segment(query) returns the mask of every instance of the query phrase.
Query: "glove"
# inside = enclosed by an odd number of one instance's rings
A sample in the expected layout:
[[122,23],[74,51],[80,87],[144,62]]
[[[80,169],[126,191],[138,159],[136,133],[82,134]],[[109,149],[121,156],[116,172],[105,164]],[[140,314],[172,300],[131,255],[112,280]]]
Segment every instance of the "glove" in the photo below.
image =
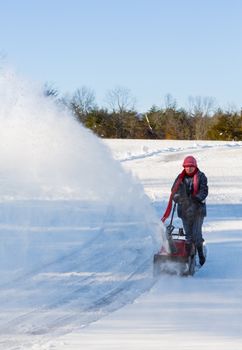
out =
[[193,196],[192,199],[195,203],[201,203],[201,201],[199,197],[195,196]]
[[175,203],[179,203],[181,201],[180,194],[176,193],[175,193],[173,197],[173,199]]

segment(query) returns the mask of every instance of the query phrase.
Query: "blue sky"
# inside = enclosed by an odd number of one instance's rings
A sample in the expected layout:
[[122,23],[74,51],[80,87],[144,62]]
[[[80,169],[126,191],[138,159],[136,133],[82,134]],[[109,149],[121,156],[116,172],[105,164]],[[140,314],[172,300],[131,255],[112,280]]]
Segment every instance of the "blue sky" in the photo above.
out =
[[163,106],[165,94],[170,94],[177,100],[178,106],[186,107],[190,96],[213,97],[222,108],[234,107],[238,108],[242,107],[242,0],[236,0],[30,0],[0,0],[0,52],[6,55],[7,59],[17,71],[36,81],[53,83],[61,93],[73,93],[75,89],[86,86],[95,91],[98,104],[104,106],[107,91],[118,86],[128,88],[137,100],[136,107],[139,112],[147,111],[152,105]]

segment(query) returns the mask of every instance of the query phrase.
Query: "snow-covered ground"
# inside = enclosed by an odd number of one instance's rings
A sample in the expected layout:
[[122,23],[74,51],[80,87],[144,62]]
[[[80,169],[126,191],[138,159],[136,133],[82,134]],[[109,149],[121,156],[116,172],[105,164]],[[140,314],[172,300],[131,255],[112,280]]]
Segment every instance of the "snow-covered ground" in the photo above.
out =
[[[205,142],[150,140],[99,140],[51,102],[47,102],[36,87],[6,71],[0,78],[1,105],[0,110],[0,158],[1,162],[0,183],[0,349],[64,350],[81,349],[175,349],[242,350],[241,324],[242,316],[242,142]],[[208,215],[204,224],[204,234],[208,249],[207,263],[195,276],[186,278],[164,275],[157,280],[152,277],[152,257],[161,244],[162,228],[160,217],[165,209],[174,178],[182,169],[182,160],[189,153],[197,158],[200,169],[207,174],[209,182]]]

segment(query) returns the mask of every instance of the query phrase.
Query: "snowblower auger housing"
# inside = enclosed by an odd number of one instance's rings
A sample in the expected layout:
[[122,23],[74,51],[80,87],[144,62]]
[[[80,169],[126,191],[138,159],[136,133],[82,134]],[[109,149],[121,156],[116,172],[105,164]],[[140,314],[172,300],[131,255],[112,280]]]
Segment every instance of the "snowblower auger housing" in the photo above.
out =
[[166,228],[166,235],[167,243],[168,247],[162,246],[159,252],[154,255],[153,262],[153,272],[154,276],[160,275],[163,271],[170,274],[175,274],[183,276],[193,275],[195,273],[196,257],[196,250],[195,245],[186,239],[183,228],[175,228],[172,224],[174,214],[176,206],[176,203],[173,208],[172,213],[171,220],[169,224]]
[[163,271],[170,274],[175,274],[183,276],[193,275],[195,271],[195,264],[196,252],[195,245],[187,241],[183,232],[183,228],[179,228],[177,233],[173,232],[168,240],[168,245],[169,247],[168,252],[163,246],[160,251],[154,255],[153,266],[154,276],[160,275]]

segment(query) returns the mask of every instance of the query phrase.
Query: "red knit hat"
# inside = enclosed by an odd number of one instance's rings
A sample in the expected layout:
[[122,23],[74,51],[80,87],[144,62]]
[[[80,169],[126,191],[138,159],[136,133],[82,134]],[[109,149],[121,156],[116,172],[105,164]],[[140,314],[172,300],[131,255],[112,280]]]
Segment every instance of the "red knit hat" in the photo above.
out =
[[193,167],[197,168],[197,163],[196,159],[192,156],[188,156],[184,159],[183,163],[183,167]]

